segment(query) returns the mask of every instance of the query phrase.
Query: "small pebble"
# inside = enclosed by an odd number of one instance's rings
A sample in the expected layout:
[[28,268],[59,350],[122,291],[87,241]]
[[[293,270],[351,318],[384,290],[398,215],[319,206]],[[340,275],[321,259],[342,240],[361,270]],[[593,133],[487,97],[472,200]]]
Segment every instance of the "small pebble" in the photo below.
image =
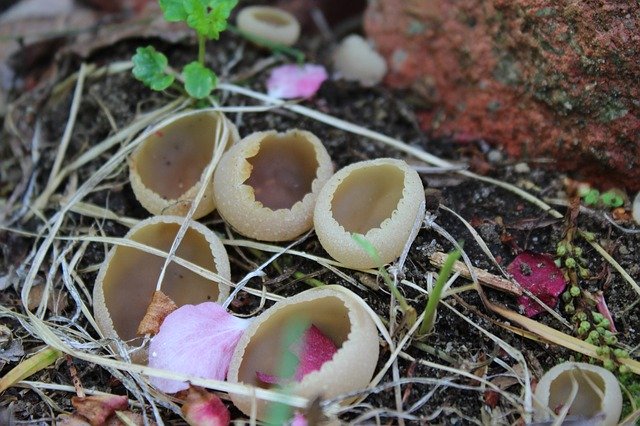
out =
[[522,162],[520,163],[519,163],[514,166],[514,170],[516,173],[525,174],[530,172],[530,169],[527,163]]
[[498,163],[502,161],[503,159],[503,155],[501,151],[499,150],[491,150],[487,155],[487,160],[491,163]]
[[632,211],[632,215],[636,223],[640,225],[640,191],[635,197],[633,202]]

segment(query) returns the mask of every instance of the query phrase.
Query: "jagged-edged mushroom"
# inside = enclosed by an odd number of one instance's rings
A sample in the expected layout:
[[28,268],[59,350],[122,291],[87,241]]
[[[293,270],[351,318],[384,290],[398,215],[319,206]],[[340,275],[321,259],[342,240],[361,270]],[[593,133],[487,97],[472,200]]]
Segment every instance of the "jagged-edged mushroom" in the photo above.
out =
[[313,221],[313,210],[319,191],[332,174],[333,168],[330,157],[319,139],[308,131],[294,129],[284,133],[273,131],[259,132],[249,135],[226,152],[219,163],[214,176],[213,191],[219,214],[242,235],[264,241],[283,241],[293,239],[311,228]]
[[402,160],[385,158],[355,163],[340,170],[328,181],[319,194],[314,213],[315,231],[322,246],[333,258],[350,267],[362,269],[381,266],[351,237],[353,233],[361,234],[375,247],[383,263],[388,263],[400,256],[417,218],[424,214],[425,197],[422,182],[418,174]]
[[380,82],[386,74],[387,70],[387,66],[383,57],[376,51],[371,46],[365,39],[358,35],[350,35],[344,39],[336,49],[333,56],[334,67],[339,77],[349,80],[354,80],[358,81],[364,86],[372,86]]
[[[311,398],[320,395],[325,398],[331,398],[341,394],[366,388],[372,377],[378,360],[379,348],[377,329],[365,306],[365,302],[360,297],[341,286],[331,285],[305,291],[275,304],[254,320],[240,339],[231,360],[227,381],[238,382],[264,388],[271,387],[260,379],[261,374],[276,375],[285,349],[282,344],[284,331],[291,321],[306,321],[314,326],[334,343],[337,350],[331,359],[323,363],[320,369],[307,374],[289,385],[291,394]],[[257,420],[264,419],[267,411],[267,402],[259,400],[254,401],[249,397],[231,393],[231,399],[236,406],[247,415],[251,415],[253,401],[256,405]]]
[[[249,35],[265,40],[269,42],[282,44],[288,46],[295,44],[299,37],[300,33],[300,25],[295,16],[279,8],[268,6],[249,6],[242,9],[237,16],[237,26],[243,32]],[[260,45],[260,41],[256,39],[254,42]]]
[[571,404],[566,415],[587,420],[599,415],[604,417],[597,423],[606,426],[612,426],[617,425],[622,409],[622,393],[617,379],[611,372],[602,367],[586,363],[572,362],[565,362],[553,367],[542,376],[536,388],[534,398],[535,418],[539,421],[552,420],[552,413],[560,414],[567,404]]
[[[138,201],[152,214],[186,215],[201,185],[205,185],[207,189],[192,218],[196,219],[213,211],[215,207],[210,187],[210,182],[203,182],[205,169],[213,158],[216,147],[226,148],[239,140],[238,130],[222,113],[210,109],[191,111],[172,116],[146,132],[140,145],[132,155],[129,162],[131,186]],[[223,134],[227,135],[223,141],[218,140]]]
[[[116,246],[111,249],[99,271],[93,291],[95,320],[106,338],[121,339],[133,346],[140,341],[131,342],[137,337],[137,329],[152,299],[165,258],[136,248],[124,246]],[[229,293],[229,284],[212,281],[172,261],[168,267],[160,289],[179,306],[204,302],[225,300]],[[230,269],[228,257],[224,247],[217,236],[205,226],[195,221],[190,221],[188,229],[176,252],[176,256],[208,270],[216,273],[228,282],[230,278]],[[124,238],[168,253],[184,218],[177,216],[154,216],[139,223],[130,230]]]

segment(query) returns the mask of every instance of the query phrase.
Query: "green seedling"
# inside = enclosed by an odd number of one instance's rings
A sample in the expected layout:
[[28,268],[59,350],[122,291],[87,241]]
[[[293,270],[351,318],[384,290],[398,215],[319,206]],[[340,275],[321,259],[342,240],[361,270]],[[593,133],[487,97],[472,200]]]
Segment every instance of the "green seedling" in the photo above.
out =
[[[219,36],[227,27],[227,23],[230,13],[237,4],[237,0],[158,0],[165,19],[170,22],[184,22],[196,32],[198,40],[198,58],[185,66],[182,71],[182,78],[186,92],[195,99],[203,99],[208,97],[217,85],[217,75],[205,65],[205,45],[207,40],[217,40]],[[138,48],[132,59],[133,65],[133,75],[151,89],[157,91],[161,91],[170,87],[175,81],[175,76],[169,70],[167,57],[152,46]]]
[[[310,320],[301,316],[294,318],[286,324],[282,341],[282,356],[278,368],[278,376],[282,378],[289,378],[293,377],[300,362],[299,355],[291,352],[290,348],[300,342],[305,332],[310,327]],[[269,404],[266,424],[273,425],[283,425],[292,417],[293,411],[291,405],[277,402]],[[285,385],[280,388],[281,392],[287,395],[291,395],[291,385]]]
[[415,323],[417,316],[415,309],[409,305],[404,297],[397,288],[394,282],[385,268],[377,250],[362,234],[352,233],[352,238],[367,254],[378,266],[378,271],[391,292],[398,302],[404,315],[407,326],[410,327]]
[[595,189],[591,188],[584,188],[579,191],[579,194],[585,204],[591,206],[595,206],[600,204],[609,208],[616,208],[622,206],[624,203],[624,199],[618,190],[612,189],[602,193]]
[[452,273],[454,264],[461,257],[461,251],[456,249],[448,255],[439,273],[435,284],[429,296],[425,310],[425,314],[419,330],[419,336],[425,336],[430,333],[435,323],[437,307],[442,296],[442,292],[445,284]]

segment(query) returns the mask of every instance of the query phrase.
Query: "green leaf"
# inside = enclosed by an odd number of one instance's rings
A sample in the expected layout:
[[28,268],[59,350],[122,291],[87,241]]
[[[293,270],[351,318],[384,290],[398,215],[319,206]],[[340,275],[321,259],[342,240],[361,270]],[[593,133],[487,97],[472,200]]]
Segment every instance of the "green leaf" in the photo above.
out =
[[63,355],[62,352],[50,347],[47,347],[28,358],[22,361],[0,379],[0,393],[12,386],[16,383],[30,376],[54,363],[57,359]]
[[183,0],[184,9],[187,15],[186,20],[187,24],[199,34],[209,39],[218,39],[220,32],[225,30],[227,26],[227,21],[232,10],[237,5],[237,0]]
[[588,191],[582,196],[584,201],[586,205],[596,205],[600,194],[598,190],[594,189],[591,189]]
[[214,72],[204,66],[198,62],[194,61],[184,67],[182,74],[185,82],[185,88],[188,94],[192,97],[198,99],[206,98],[217,85],[217,77]]
[[185,9],[184,2],[183,0],[159,0],[159,3],[164,15],[165,19],[170,22],[175,22],[186,21],[187,17],[187,13]]
[[614,190],[610,190],[601,194],[600,197],[601,201],[607,206],[611,208],[621,207],[624,203],[624,199],[618,192]]
[[168,62],[165,55],[157,51],[151,45],[143,48],[138,48],[132,59],[134,66],[132,71],[135,78],[141,81],[153,90],[161,91],[169,87],[174,82],[174,77],[166,73],[165,69],[167,68]]

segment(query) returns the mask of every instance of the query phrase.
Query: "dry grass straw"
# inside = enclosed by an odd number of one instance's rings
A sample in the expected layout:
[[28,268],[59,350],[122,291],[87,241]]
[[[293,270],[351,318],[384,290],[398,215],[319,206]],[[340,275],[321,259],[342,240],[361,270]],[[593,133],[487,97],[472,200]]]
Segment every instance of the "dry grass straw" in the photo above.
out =
[[[306,399],[289,396],[273,391],[220,381],[198,378],[130,363],[124,347],[114,353],[105,339],[96,340],[93,336],[100,333],[92,316],[90,291],[82,280],[78,266],[90,242],[103,245],[105,254],[109,247],[116,245],[136,248],[165,259],[163,272],[172,261],[206,278],[225,282],[234,287],[234,296],[241,289],[263,300],[281,300],[282,296],[245,286],[249,279],[263,275],[262,269],[284,253],[314,262],[355,286],[368,290],[338,262],[293,249],[297,241],[286,247],[239,239],[223,239],[225,246],[252,249],[274,254],[237,284],[174,255],[187,226],[187,222],[205,191],[200,189],[169,253],[129,240],[102,235],[101,223],[107,219],[129,227],[138,223],[136,219],[120,216],[106,207],[85,202],[84,198],[98,188],[110,188],[109,180],[117,177],[127,157],[141,142],[143,136],[136,136],[150,125],[188,106],[184,100],[178,99],[150,113],[138,116],[128,125],[107,138],[72,160],[66,158],[84,85],[90,79],[128,70],[131,64],[124,62],[111,67],[98,68],[93,65],[83,65],[78,72],[53,90],[60,95],[76,83],[68,121],[47,184],[33,202],[27,198],[17,211],[19,216],[39,218],[42,222],[37,233],[29,233],[2,224],[0,228],[33,237],[34,245],[27,261],[22,266],[25,277],[20,293],[25,315],[0,306],[0,315],[17,319],[29,333],[49,346],[72,356],[103,367],[122,382],[130,392],[132,403],[151,412],[156,422],[162,424],[159,406],[179,414],[179,409],[172,399],[148,386],[145,376],[182,380],[217,391],[237,393],[302,408],[310,404]],[[389,320],[386,324],[370,306],[364,305],[379,331],[390,354],[367,389],[320,403],[327,414],[334,415],[349,412],[360,422],[390,418],[400,423],[428,418],[436,419],[442,413],[453,413],[479,425],[479,418],[470,418],[454,407],[441,407],[425,417],[415,413],[438,393],[450,388],[469,389],[482,393],[488,388],[502,396],[502,409],[506,411],[502,423],[509,422],[509,413],[517,413],[530,422],[532,410],[531,376],[525,358],[521,352],[476,323],[444,300],[449,296],[464,291],[475,290],[482,294],[475,271],[467,254],[462,252],[473,286],[452,287],[455,277],[449,282],[441,305],[476,329],[481,337],[491,341],[509,355],[515,364],[511,366],[497,357],[488,360],[492,367],[518,380],[518,390],[511,392],[503,390],[487,377],[480,377],[467,369],[416,358],[405,351],[412,345],[422,317],[407,331],[396,327],[396,302],[390,293]],[[234,93],[261,101],[264,105],[241,107],[213,107],[222,113],[262,113],[274,107],[283,108],[342,130],[380,142],[432,165],[509,190],[555,217],[563,216],[538,198],[510,184],[474,174],[401,141],[302,106],[281,101],[248,89],[230,84],[220,84],[219,89],[225,94]],[[507,319],[518,323],[529,330],[509,329],[526,337],[548,341],[596,358],[595,348],[566,334],[517,315],[512,311],[490,304],[490,309]],[[60,278],[76,308],[71,318],[46,317],[46,300]],[[98,168],[92,176],[64,195],[57,193],[63,181],[72,179],[78,170],[116,148],[116,152]],[[401,279],[404,262],[423,219],[417,218],[417,224],[399,262],[391,270],[395,282],[425,295],[429,292],[410,280]],[[400,377],[399,359],[417,363],[439,372],[442,377]],[[59,409],[43,391],[73,391],[73,387],[52,383],[22,381],[18,384],[35,389],[54,411]],[[405,408],[401,390],[412,383],[433,386],[423,397]],[[395,408],[373,406],[363,402],[367,396],[393,388]],[[501,271],[507,279],[511,279],[497,262],[480,236],[464,219],[450,209],[442,207],[462,221],[485,254]],[[31,291],[45,276],[45,292],[39,307],[33,313],[26,308]],[[640,295],[640,286],[596,243],[590,242],[623,276]],[[96,220],[91,228],[80,229],[67,219],[70,211]],[[456,245],[456,239],[432,220],[427,219],[427,225]],[[212,160],[205,170],[206,178],[212,174],[223,150],[217,146]],[[343,408],[337,403],[353,396],[360,397],[352,404]],[[636,374],[640,372],[636,361],[628,360],[627,364]],[[224,125],[217,134],[224,140],[228,130]],[[377,279],[379,271],[360,271]],[[52,209],[56,211],[49,219],[43,213]],[[564,326],[567,322],[552,311]],[[83,329],[84,320],[93,330]],[[390,371],[391,380],[383,384]]]

